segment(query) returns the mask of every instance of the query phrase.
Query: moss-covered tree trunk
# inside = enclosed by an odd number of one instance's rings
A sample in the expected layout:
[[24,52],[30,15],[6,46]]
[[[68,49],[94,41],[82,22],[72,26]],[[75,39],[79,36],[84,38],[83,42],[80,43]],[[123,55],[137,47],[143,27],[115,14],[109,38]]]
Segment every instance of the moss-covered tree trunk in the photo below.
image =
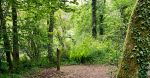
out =
[[18,36],[18,32],[17,19],[17,11],[16,7],[17,9],[16,3],[17,5],[16,0],[12,0],[12,18],[13,24],[12,28],[13,32],[13,53],[12,53],[14,65],[15,68],[18,68],[19,64],[19,49]]
[[2,4],[2,0],[0,0],[0,20],[2,29],[2,33],[4,45],[4,50],[6,54],[6,58],[8,63],[9,69],[10,70],[12,70],[13,67],[11,57],[11,50],[12,52],[11,48],[10,41],[7,33],[6,22],[4,15],[3,9],[2,6],[3,2]]
[[150,7],[150,0],[138,0],[136,4],[135,8],[131,17],[130,23],[129,24],[125,41],[124,46],[124,52],[122,61],[120,67],[119,72],[117,76],[117,78],[148,78],[147,74],[148,68],[148,59],[150,52],[150,46],[149,41],[150,43]]

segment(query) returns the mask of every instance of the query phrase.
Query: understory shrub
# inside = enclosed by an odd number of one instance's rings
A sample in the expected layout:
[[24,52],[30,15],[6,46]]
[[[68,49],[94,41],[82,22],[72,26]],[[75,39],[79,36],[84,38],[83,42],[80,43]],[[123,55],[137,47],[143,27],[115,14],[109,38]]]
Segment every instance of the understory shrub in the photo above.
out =
[[78,63],[82,63],[85,64],[83,63],[98,64],[102,64],[106,63],[105,64],[109,63],[112,64],[117,63],[117,59],[118,59],[121,53],[119,51],[118,53],[116,49],[115,51],[115,43],[111,43],[113,42],[111,40],[99,41],[92,38],[84,38],[83,41],[80,42],[71,49],[69,53],[69,59],[72,61],[74,61]]

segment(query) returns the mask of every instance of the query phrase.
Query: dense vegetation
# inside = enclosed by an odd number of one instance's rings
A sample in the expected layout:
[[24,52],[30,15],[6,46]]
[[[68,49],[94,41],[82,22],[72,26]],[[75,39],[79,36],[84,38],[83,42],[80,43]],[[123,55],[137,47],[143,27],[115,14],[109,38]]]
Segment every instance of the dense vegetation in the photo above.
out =
[[[149,42],[149,37],[150,9],[150,0],[88,0],[0,0],[0,78],[7,78],[11,77],[18,78],[23,77],[22,74],[28,70],[38,70],[38,68],[53,67],[57,66],[59,71],[59,65],[87,64],[105,64],[118,66],[121,65],[117,76],[119,78],[147,78],[149,50],[150,47]],[[125,45],[123,45],[125,40]],[[123,58],[121,63],[121,58]]]

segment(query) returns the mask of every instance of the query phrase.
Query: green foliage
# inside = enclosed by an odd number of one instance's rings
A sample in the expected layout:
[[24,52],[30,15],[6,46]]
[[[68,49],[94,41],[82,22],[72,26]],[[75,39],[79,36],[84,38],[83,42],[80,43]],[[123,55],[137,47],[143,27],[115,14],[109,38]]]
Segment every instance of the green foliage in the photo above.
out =
[[121,53],[117,53],[117,51],[113,48],[112,43],[112,42],[108,40],[109,41],[99,41],[89,37],[85,37],[82,41],[78,42],[76,46],[75,44],[74,48],[73,46],[69,53],[70,57],[70,60],[75,61],[78,63],[85,63],[100,64],[109,64],[113,63],[111,64],[117,63],[117,59],[119,58],[120,54]]
[[1,73],[0,78],[22,78],[22,76],[17,74],[2,74]]
[[2,71],[0,72],[4,73],[8,72],[8,70],[7,72],[8,68],[7,64],[9,63],[2,61],[1,64],[1,69]]
[[[53,0],[49,1],[45,0],[18,0],[17,3],[18,25],[20,52],[20,68],[21,69],[14,73],[17,73],[23,71],[29,70],[30,68],[39,67],[47,67],[56,66],[49,64],[49,62],[47,56],[47,43],[49,43],[48,34],[50,34],[54,36],[53,40],[53,44],[52,48],[54,49],[53,53],[53,57],[54,63],[52,64],[55,64],[56,60],[56,49],[59,48],[61,52],[61,60],[63,65],[70,64],[81,64],[79,63],[88,64],[117,64],[122,52],[123,43],[127,26],[127,23],[129,19],[132,9],[135,0],[97,0],[97,29],[99,32],[99,27],[102,26],[104,30],[104,34],[99,36],[95,39],[94,40],[91,36],[91,29],[92,31],[91,23],[92,19],[91,1],[83,1],[83,3],[77,2],[76,1],[78,0]],[[54,31],[52,32],[47,32],[48,28],[49,20],[49,14],[53,11],[54,11],[55,23],[53,23],[54,25]],[[6,25],[9,32],[8,35],[9,36],[11,41],[10,41],[12,44],[12,26],[10,16],[8,12],[8,15],[6,19],[7,24]],[[8,78],[13,77],[17,78],[22,76],[16,75],[3,74],[0,78]],[[3,56],[2,63],[2,67],[4,70],[8,70],[8,66],[5,62],[5,56]],[[4,40],[0,39],[0,48],[4,48],[3,47],[1,43]],[[141,65],[145,62],[141,61]],[[103,16],[103,19],[101,19],[101,16]]]
[[32,64],[30,60],[29,61],[29,57],[28,57],[24,55],[25,56],[22,56],[20,61],[22,69],[23,68],[31,68]]

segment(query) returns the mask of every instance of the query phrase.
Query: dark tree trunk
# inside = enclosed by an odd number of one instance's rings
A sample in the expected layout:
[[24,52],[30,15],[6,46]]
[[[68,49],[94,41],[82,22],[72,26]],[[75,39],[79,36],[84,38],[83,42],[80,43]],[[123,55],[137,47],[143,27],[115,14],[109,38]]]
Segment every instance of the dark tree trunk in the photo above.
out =
[[57,71],[60,71],[60,51],[57,47]]
[[54,10],[51,11],[49,17],[50,15],[50,17],[49,21],[50,19],[49,23],[48,34],[48,54],[49,62],[52,63],[53,61],[53,37],[54,23]]
[[6,28],[6,24],[5,26],[6,22],[5,19],[3,15],[2,2],[1,0],[0,1],[0,20],[2,28],[2,32],[4,33],[2,33],[4,44],[4,50],[6,54],[6,58],[9,66],[9,70],[12,70],[13,67],[11,57],[11,50],[12,52],[10,42],[8,36]]
[[104,15],[100,15],[100,20],[99,31],[99,35],[103,35],[104,33],[103,23],[104,21]]
[[92,0],[92,35],[95,39],[97,35],[96,24],[96,0]]
[[12,26],[13,30],[13,50],[12,57],[13,55],[14,66],[17,68],[19,64],[19,50],[18,37],[18,32],[17,19],[17,12],[16,7],[17,9],[16,4],[16,0],[12,0],[12,14],[13,28]]

